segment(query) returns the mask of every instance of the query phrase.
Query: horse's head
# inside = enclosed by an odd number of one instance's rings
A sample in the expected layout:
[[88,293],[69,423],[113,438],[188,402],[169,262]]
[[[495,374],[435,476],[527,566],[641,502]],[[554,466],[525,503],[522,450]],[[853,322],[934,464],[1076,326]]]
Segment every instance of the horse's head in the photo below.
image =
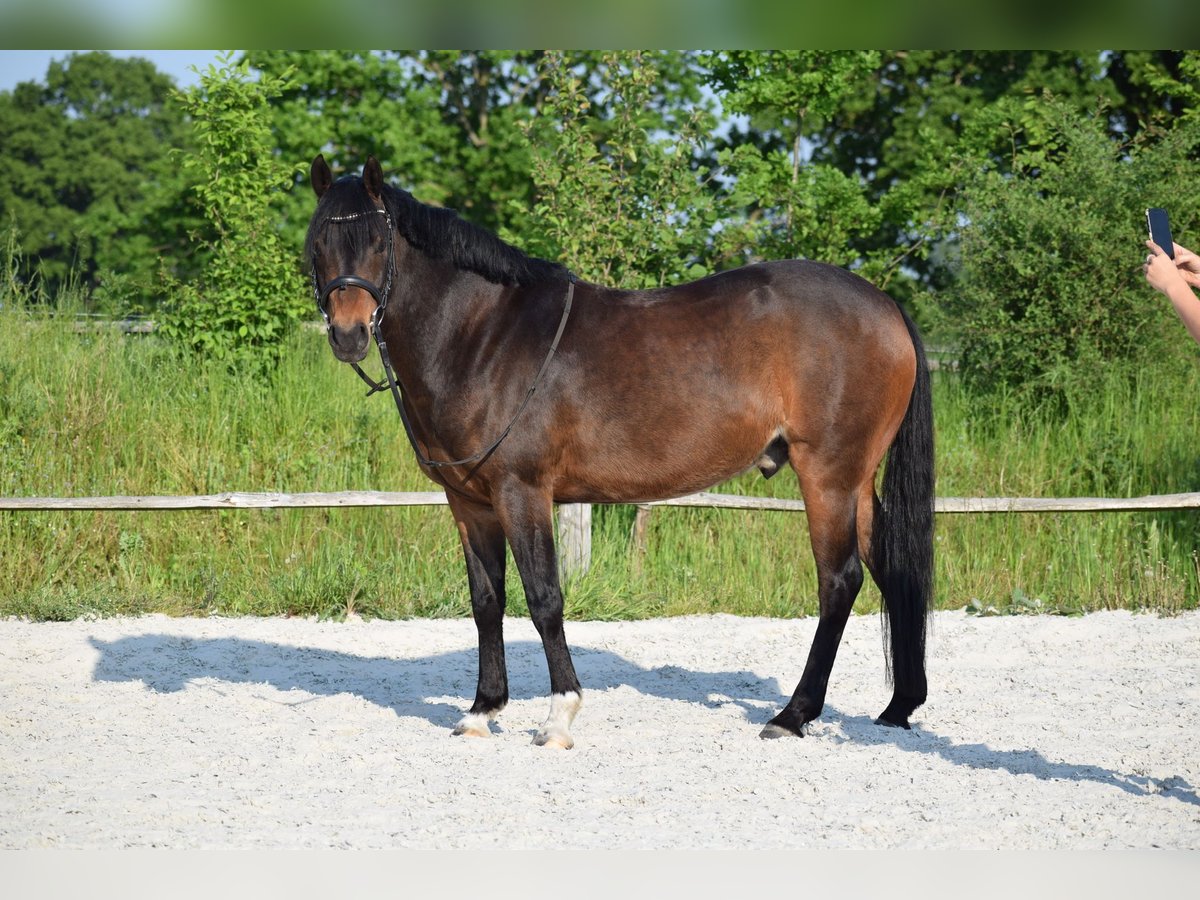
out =
[[318,205],[310,224],[306,241],[306,252],[311,268],[314,293],[320,310],[328,326],[328,337],[335,356],[345,362],[357,363],[365,357],[375,325],[384,313],[395,275],[394,228],[383,198],[384,188],[381,167],[374,157],[368,158],[362,177],[346,176],[334,181],[330,169],[323,156],[319,155],[313,161],[310,172],[312,186],[318,198]]

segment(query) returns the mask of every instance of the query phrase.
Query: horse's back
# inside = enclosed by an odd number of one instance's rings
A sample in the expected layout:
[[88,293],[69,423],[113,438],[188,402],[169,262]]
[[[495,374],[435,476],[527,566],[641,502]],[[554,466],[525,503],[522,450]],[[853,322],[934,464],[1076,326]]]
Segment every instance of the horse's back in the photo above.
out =
[[798,259],[757,263],[718,273],[681,285],[649,290],[621,291],[588,286],[592,292],[592,303],[612,328],[601,328],[596,334],[619,329],[628,336],[631,325],[640,332],[668,319],[674,328],[698,332],[720,328],[739,330],[768,322],[775,325],[792,321],[809,328],[854,325],[865,327],[875,324],[904,332],[903,320],[893,299],[863,278],[843,268],[815,261]]

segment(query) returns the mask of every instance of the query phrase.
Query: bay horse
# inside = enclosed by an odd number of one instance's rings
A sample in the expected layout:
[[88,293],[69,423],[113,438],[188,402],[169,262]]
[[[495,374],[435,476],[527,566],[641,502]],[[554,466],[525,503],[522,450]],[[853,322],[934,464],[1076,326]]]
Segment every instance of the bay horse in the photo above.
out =
[[[582,694],[566,639],[552,518],[554,503],[640,503],[697,492],[756,466],[768,478],[786,462],[795,470],[804,498],[818,580],[819,620],[801,679],[787,705],[761,729],[764,738],[798,735],[821,712],[840,639],[867,568],[883,593],[886,667],[894,692],[877,723],[908,728],[911,713],[926,700],[925,634],[932,585],[934,466],[929,371],[916,326],[891,297],[842,267],[801,260],[756,263],[674,287],[622,291],[579,280],[561,264],[530,256],[448,210],[424,204],[386,182],[378,160],[369,157],[361,174],[335,178],[321,154],[309,170],[317,202],[304,250],[333,355],[357,368],[376,339],[391,390],[422,471],[444,488],[463,549],[479,648],[476,698],[453,732],[482,737],[509,700],[504,644],[506,540],[511,549],[549,668],[550,711],[533,744],[569,748]],[[880,499],[875,480],[886,454]]]

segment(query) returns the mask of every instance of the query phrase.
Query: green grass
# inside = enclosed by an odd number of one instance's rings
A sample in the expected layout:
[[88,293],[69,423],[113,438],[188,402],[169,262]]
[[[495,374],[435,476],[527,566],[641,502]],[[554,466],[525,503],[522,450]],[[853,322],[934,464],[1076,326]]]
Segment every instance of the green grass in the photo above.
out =
[[[331,357],[319,332],[295,335],[280,367],[267,376],[183,361],[153,337],[75,333],[68,318],[33,317],[10,305],[0,315],[0,496],[187,494],[241,491],[433,490],[414,463],[393,406],[385,396],[365,399],[358,378]],[[401,617],[469,615],[465,573],[448,510],[434,507],[319,510],[0,513],[0,614],[52,619],[158,611],[180,615],[230,614]],[[1163,365],[1124,379],[1117,371],[1062,417],[1030,412],[1003,398],[982,406],[947,373],[934,378],[939,490],[942,496],[1118,496],[1195,490],[1200,484],[1200,375],[1195,366]],[[937,606],[1001,612],[1149,609],[1168,613],[1197,607],[1199,522],[1195,512],[1160,513],[947,515],[937,517]],[[573,618],[613,619],[715,612],[792,617],[816,612],[815,578],[804,517],[792,513],[668,508],[653,511],[643,553],[632,547],[633,507],[609,507],[596,510],[592,571],[566,586],[567,613]],[[798,497],[795,477],[784,471],[768,483],[754,473],[719,487],[719,491]],[[526,613],[514,566],[509,565],[509,612]],[[878,594],[869,582],[856,607],[862,613],[878,610]]]

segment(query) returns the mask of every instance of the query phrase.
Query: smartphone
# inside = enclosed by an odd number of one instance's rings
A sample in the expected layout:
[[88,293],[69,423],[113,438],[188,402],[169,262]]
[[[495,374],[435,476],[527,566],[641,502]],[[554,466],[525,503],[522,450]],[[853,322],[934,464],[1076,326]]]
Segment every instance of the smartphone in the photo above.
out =
[[1146,213],[1147,227],[1150,239],[1162,249],[1170,259],[1174,259],[1173,239],[1170,230],[1166,211],[1161,208],[1147,208]]

